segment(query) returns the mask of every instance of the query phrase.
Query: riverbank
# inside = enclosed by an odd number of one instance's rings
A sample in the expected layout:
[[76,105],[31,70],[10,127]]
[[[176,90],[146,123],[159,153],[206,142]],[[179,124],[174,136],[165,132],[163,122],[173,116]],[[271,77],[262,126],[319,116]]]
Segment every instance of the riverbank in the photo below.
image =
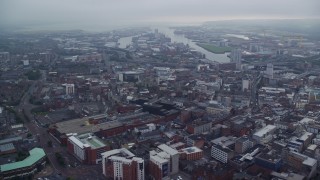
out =
[[231,52],[232,48],[230,47],[221,47],[210,44],[198,43],[196,43],[197,45],[210,52],[217,54],[223,54],[229,52]]

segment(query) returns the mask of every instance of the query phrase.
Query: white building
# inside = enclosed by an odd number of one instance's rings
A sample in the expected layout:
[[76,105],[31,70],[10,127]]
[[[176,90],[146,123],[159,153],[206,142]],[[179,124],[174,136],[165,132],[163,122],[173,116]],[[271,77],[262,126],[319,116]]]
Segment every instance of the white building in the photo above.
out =
[[171,165],[170,164],[171,169],[171,173],[173,174],[178,173],[179,169],[179,152],[176,150],[172,148],[165,144],[162,144],[157,147],[162,150],[164,152],[168,153],[170,155]]
[[[132,153],[128,150],[124,148],[120,148],[122,149],[116,149],[105,152],[101,154],[102,156],[102,162],[103,174],[108,178],[113,178],[114,180],[119,179],[127,179],[144,180],[145,169],[144,160],[141,158],[137,157]],[[137,177],[133,177],[134,174]]]
[[231,159],[233,157],[233,153],[234,154],[232,150],[226,147],[225,147],[218,145],[213,145],[211,149],[211,156],[215,159],[223,163],[227,163],[229,159]]
[[271,141],[273,137],[273,133],[275,132],[276,128],[276,126],[272,125],[268,125],[259,130],[255,133],[253,135],[253,139],[257,140],[257,142],[263,144],[267,143]]
[[[149,172],[156,178],[160,178],[155,176],[159,175],[157,174],[162,174],[162,179],[170,178],[169,177],[169,175],[173,174],[178,173],[179,169],[179,152],[165,144],[160,144],[156,150],[154,150],[150,151],[150,160],[151,166],[156,167],[158,168],[153,168],[152,172]],[[157,171],[159,171],[162,173],[157,173]]]
[[75,93],[75,91],[74,84],[65,84],[66,90],[66,95],[71,95]]
[[70,133],[72,134],[66,134],[69,135],[67,143],[67,146],[68,152],[72,154],[82,162],[88,164],[97,164],[101,162],[102,158],[100,153],[106,151],[107,147],[99,138],[95,136],[90,133],[79,135],[74,134]]

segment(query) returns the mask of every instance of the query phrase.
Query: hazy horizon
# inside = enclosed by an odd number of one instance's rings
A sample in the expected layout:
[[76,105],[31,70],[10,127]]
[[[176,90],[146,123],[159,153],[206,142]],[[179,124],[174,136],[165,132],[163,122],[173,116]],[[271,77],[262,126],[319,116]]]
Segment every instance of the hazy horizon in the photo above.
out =
[[259,0],[243,0],[240,2],[236,0],[227,0],[223,1],[213,0],[174,0],[165,2],[160,0],[124,0],[120,1],[106,0],[94,0],[90,1],[82,0],[30,0],[26,1],[22,0],[2,0],[0,3],[0,27],[13,29],[18,28],[25,28],[31,30],[64,30],[77,29],[95,31],[100,31],[133,26],[148,26],[158,24],[183,25],[200,24],[208,21],[260,19],[316,19],[320,18],[320,11],[316,8],[320,7],[320,1],[314,0],[302,1],[304,0],[284,0],[280,1],[274,0],[265,1]]

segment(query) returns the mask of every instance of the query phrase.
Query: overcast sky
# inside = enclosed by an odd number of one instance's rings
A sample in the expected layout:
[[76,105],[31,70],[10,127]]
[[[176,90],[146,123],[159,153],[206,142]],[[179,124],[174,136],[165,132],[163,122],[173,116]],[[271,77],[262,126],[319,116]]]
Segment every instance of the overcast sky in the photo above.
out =
[[237,19],[271,19],[304,18],[320,18],[320,0],[0,0],[0,27],[18,26],[59,26],[62,28],[68,25],[74,28],[99,27],[114,27],[124,25],[145,24],[157,22],[158,23],[196,23],[214,20]]

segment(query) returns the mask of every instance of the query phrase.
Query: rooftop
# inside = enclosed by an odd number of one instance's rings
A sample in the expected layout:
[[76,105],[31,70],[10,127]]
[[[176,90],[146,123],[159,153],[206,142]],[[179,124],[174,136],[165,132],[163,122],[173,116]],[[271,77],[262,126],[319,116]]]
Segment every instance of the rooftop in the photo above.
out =
[[226,147],[219,145],[214,145],[213,144],[212,149],[215,148],[216,148],[226,153],[229,153],[233,151],[227,147]]
[[0,144],[6,144],[11,142],[18,141],[22,140],[22,137],[20,136],[17,137],[9,138],[1,140],[0,139]]
[[276,126],[272,125],[268,125],[259,130],[255,133],[254,132],[254,136],[262,137],[266,134],[275,129],[276,129]]
[[3,152],[13,150],[15,149],[14,145],[11,143],[6,144],[0,145],[0,152]]
[[227,147],[231,145],[235,144],[236,137],[230,136],[223,136],[218,138],[217,138],[211,141],[213,144],[218,145],[225,146]]
[[197,147],[189,147],[187,148],[181,149],[181,151],[187,154],[195,153],[200,152],[202,152],[202,150]]
[[136,156],[131,152],[125,148],[120,148],[122,149],[116,149],[105,152],[101,154],[103,157],[118,156],[129,158]]
[[93,149],[97,149],[106,146],[99,138],[89,133],[88,133],[77,136],[70,136],[69,139],[79,146],[81,148],[87,147],[91,147]]
[[9,171],[21,168],[28,167],[34,164],[46,155],[43,149],[39,148],[35,148],[29,151],[30,156],[29,156],[25,159],[21,161],[16,162],[3,165],[0,166],[0,171],[2,172]]
[[165,144],[162,144],[157,147],[162,150],[163,151],[164,151],[169,154],[172,155],[174,155],[178,154],[178,151],[172,148]]
[[94,119],[99,119],[106,118],[106,115],[104,114],[100,115],[75,119],[71,120],[57,123],[54,125],[58,131],[62,134],[75,133],[82,134],[91,132],[92,133],[100,131],[100,129],[110,129],[124,125],[121,122],[117,121],[112,121],[101,123],[97,125],[93,124],[90,123],[89,120]]

